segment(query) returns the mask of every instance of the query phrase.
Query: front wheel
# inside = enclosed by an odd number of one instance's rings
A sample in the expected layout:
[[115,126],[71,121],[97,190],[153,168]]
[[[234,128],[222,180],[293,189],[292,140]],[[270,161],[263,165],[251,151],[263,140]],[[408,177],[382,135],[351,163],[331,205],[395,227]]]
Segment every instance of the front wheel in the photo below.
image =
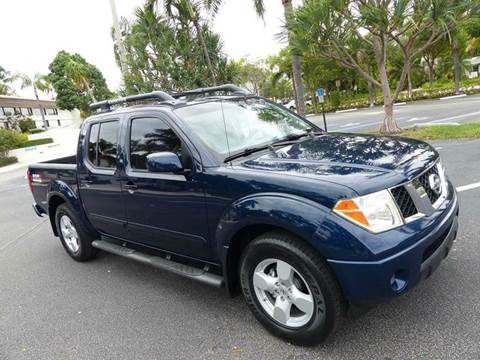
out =
[[252,241],[243,252],[240,265],[240,279],[243,293],[248,305],[255,316],[270,332],[293,343],[303,345],[315,345],[326,339],[337,327],[344,317],[345,305],[338,283],[322,258],[306,244],[290,234],[275,231],[267,233]]

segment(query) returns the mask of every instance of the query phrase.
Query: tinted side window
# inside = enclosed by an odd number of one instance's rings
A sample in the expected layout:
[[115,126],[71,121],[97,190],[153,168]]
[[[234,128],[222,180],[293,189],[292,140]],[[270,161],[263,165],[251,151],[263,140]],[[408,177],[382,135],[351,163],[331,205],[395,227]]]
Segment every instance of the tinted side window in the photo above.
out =
[[100,124],[100,127],[98,143],[98,166],[112,168],[116,167],[117,144],[118,140],[118,121],[113,121],[111,122],[105,122]]
[[100,124],[93,124],[90,129],[90,132],[88,144],[88,158],[90,162],[94,165],[97,165],[97,153],[98,135]]
[[130,164],[133,169],[147,170],[146,157],[152,153],[166,151],[173,152],[181,156],[182,148],[181,140],[176,135],[166,122],[157,118],[138,118],[131,121],[130,144]]

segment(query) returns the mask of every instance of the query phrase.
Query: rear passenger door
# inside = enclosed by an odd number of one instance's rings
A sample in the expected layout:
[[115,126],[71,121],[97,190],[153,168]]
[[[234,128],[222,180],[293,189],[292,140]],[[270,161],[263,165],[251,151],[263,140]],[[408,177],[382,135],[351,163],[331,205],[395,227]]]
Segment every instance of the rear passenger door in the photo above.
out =
[[[127,134],[127,154],[126,178],[124,184],[124,192],[128,224],[128,236],[131,241],[140,243],[172,252],[201,259],[208,259],[210,254],[207,242],[207,218],[205,206],[204,192],[201,180],[202,175],[199,169],[195,169],[191,148],[170,125],[166,119],[154,116],[145,116],[129,118]],[[183,167],[192,171],[187,174],[161,173],[152,173],[147,170],[146,156],[150,154],[164,151],[174,152],[180,157]]]
[[78,173],[80,194],[86,214],[93,226],[102,233],[116,237],[125,237],[126,224],[120,177],[118,175],[118,157],[119,119],[109,119],[91,123],[87,130],[83,148],[82,159],[80,159]]

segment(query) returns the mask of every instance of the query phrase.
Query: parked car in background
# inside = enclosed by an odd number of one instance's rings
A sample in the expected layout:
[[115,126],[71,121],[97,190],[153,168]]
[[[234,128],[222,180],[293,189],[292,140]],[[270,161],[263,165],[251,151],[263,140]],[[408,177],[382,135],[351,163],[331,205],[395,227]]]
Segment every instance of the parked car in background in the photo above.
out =
[[[288,109],[293,111],[296,110],[296,106],[295,99],[293,99],[283,105]],[[307,99],[305,102],[305,105],[310,106],[314,105],[313,104],[311,99]]]
[[[449,252],[457,233],[458,204],[455,189],[448,180],[436,149],[423,142],[404,138],[325,132],[313,123],[268,100],[247,94],[233,85],[195,90],[173,95],[157,92],[102,102],[92,105],[99,113],[83,121],[76,155],[29,166],[28,179],[35,201],[33,208],[38,215],[49,217],[54,235],[58,236],[68,255],[77,261],[92,260],[99,249],[218,287],[225,287],[231,295],[242,292],[251,311],[261,324],[274,334],[296,344],[312,345],[321,342],[337,328],[351,306],[370,304],[401,295],[429,276]],[[151,103],[127,106],[140,100]]]

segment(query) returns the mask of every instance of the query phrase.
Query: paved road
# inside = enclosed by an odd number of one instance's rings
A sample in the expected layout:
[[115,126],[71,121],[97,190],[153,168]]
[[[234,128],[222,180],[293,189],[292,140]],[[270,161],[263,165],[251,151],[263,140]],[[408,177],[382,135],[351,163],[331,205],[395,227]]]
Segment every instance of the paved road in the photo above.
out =
[[[453,251],[431,278],[404,296],[378,306],[358,319],[348,321],[332,340],[321,346],[310,348],[295,347],[269,335],[255,320],[240,297],[231,300],[221,291],[111,255],[103,254],[90,263],[76,263],[66,255],[57,238],[53,238],[48,222],[36,217],[30,207],[31,199],[22,171],[0,176],[0,322],[0,360],[43,359],[241,359],[303,359],[307,358],[328,359],[480,359],[480,244],[478,240],[478,205],[480,201],[480,188],[460,192],[461,211],[459,236]],[[435,143],[442,155],[453,182],[458,186],[480,181],[480,141]]]
[[[456,123],[480,121],[480,94],[445,100],[438,99],[425,101],[419,101],[395,107],[394,114],[397,122],[399,126],[404,128],[427,123],[439,124],[444,123]],[[361,132],[373,130],[378,128],[383,118],[384,113],[382,107],[373,107],[375,108],[361,109],[356,111],[343,113],[331,113],[327,114],[327,123],[329,131],[346,131]],[[323,127],[323,120],[321,116],[314,116],[309,119]]]

